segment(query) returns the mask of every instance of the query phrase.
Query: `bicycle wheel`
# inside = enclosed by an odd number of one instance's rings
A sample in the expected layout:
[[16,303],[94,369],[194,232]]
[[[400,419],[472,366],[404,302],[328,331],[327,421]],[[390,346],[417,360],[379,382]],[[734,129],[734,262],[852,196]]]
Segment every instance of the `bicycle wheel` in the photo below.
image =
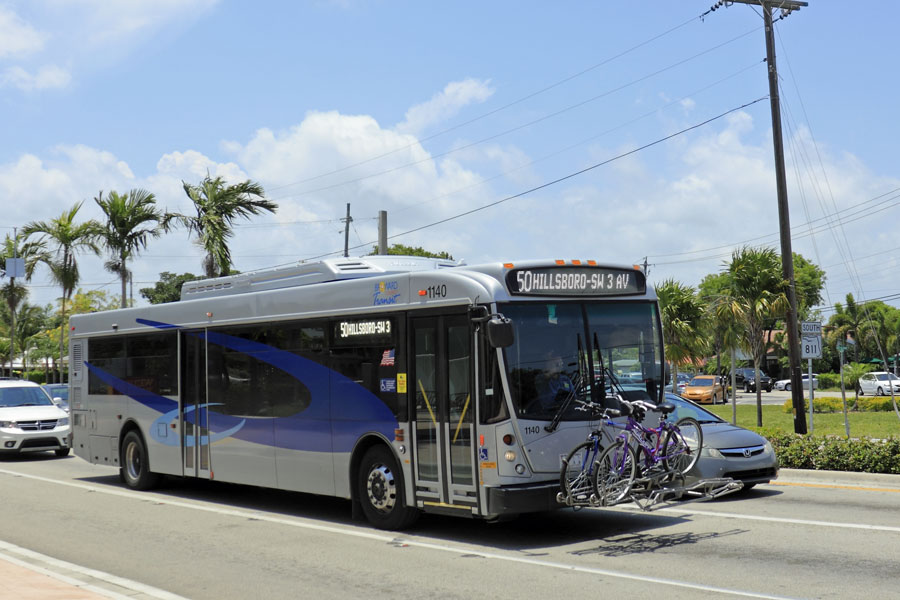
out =
[[699,458],[702,447],[703,432],[700,425],[694,418],[686,417],[681,419],[667,432],[664,445],[665,451],[663,462],[668,470],[682,475],[688,473],[694,466]]
[[596,499],[603,506],[611,506],[620,502],[628,495],[634,482],[637,465],[637,460],[633,448],[621,440],[617,440],[605,448],[593,466],[592,485]]
[[560,488],[567,500],[575,504],[588,503],[592,492],[591,475],[592,466],[591,462],[597,453],[594,449],[594,442],[586,441],[575,447],[564,460],[560,475]]

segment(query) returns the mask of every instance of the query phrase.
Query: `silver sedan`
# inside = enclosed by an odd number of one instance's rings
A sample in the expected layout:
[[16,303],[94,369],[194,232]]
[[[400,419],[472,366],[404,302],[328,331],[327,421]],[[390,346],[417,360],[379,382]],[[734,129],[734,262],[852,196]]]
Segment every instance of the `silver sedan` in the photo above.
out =
[[666,393],[666,401],[675,405],[676,409],[668,419],[675,422],[684,417],[692,417],[699,422],[703,431],[703,444],[700,457],[695,467],[686,475],[700,479],[721,478],[729,477],[743,482],[745,491],[760,483],[766,483],[777,478],[778,470],[777,459],[772,445],[763,437],[749,430],[733,425],[690,401],[674,394]]

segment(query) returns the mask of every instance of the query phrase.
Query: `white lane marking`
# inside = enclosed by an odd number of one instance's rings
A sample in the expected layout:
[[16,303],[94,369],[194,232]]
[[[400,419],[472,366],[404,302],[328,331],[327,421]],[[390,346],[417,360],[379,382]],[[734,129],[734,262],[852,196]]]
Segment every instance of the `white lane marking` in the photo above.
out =
[[713,511],[680,509],[672,508],[663,508],[658,512],[669,512],[684,515],[694,514],[699,515],[742,520],[747,520],[782,523],[827,527],[893,532],[900,532],[900,527],[892,526],[875,525],[860,523],[848,523],[801,519],[759,516]]
[[118,489],[109,489],[81,483],[65,481],[0,469],[0,473],[60,485],[165,505],[246,519],[250,518],[293,527],[378,541],[386,543],[400,543],[420,548],[497,560],[622,579],[736,596],[774,600],[789,600],[788,597],[748,591],[723,588],[715,586],[609,570],[493,553],[447,544],[437,544],[349,527],[322,525],[298,517],[293,520],[275,517],[256,511],[228,509],[200,505],[158,496]]
[[[188,600],[180,596],[134,581],[64,561],[17,546],[0,540],[0,559],[4,560],[38,573],[48,576],[75,587],[117,600],[128,600],[134,597],[135,591],[160,600]],[[115,585],[127,590],[132,593],[125,594],[99,587],[65,575],[57,571],[42,567],[34,562],[40,562],[58,569],[76,573]]]

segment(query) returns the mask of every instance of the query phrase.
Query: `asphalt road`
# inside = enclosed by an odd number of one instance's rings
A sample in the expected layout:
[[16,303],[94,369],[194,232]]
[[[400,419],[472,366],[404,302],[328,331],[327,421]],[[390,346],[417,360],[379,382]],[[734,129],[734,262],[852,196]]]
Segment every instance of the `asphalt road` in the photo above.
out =
[[761,486],[744,495],[671,507],[648,513],[629,507],[600,510],[561,510],[496,524],[448,517],[424,516],[410,532],[381,532],[353,520],[346,501],[216,483],[176,481],[155,492],[132,492],[120,486],[115,470],[88,464],[77,458],[56,459],[50,456],[0,461],[1,541],[89,570],[148,586],[138,597],[210,599],[314,597],[318,598],[475,597],[559,598],[589,595],[682,598],[742,596],[756,598],[876,598],[896,596],[896,567],[900,562],[900,486],[894,477],[876,483],[865,479],[807,482],[786,476],[776,485]]

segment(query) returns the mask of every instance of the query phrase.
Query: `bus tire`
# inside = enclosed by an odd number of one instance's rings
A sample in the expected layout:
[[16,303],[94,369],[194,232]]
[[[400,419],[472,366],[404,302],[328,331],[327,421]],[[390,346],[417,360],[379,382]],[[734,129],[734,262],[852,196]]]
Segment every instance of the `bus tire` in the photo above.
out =
[[376,445],[366,451],[361,462],[358,474],[358,497],[367,520],[376,528],[387,530],[399,530],[411,526],[418,517],[418,510],[405,504],[402,474],[392,453],[384,445]]
[[159,475],[151,472],[145,443],[139,433],[133,430],[126,434],[122,442],[120,461],[120,479],[130,488],[136,490],[147,490],[152,488],[158,483]]

